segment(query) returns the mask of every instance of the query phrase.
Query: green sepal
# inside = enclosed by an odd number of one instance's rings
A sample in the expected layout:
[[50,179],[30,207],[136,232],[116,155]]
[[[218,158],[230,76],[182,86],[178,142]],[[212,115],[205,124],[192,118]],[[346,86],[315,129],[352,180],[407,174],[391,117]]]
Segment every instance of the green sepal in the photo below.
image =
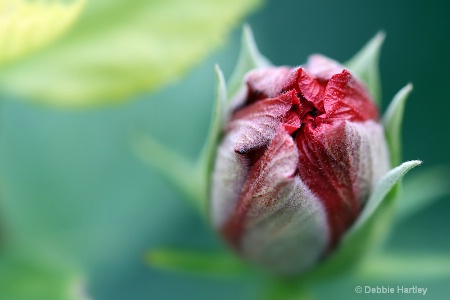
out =
[[401,161],[401,127],[403,119],[404,110],[406,101],[409,95],[412,90],[412,84],[408,84],[398,92],[394,97],[385,113],[383,117],[383,122],[385,133],[385,135],[389,149],[391,165],[398,165]]
[[180,273],[196,274],[202,276],[232,277],[248,275],[254,271],[251,268],[233,255],[228,251],[187,250],[173,249],[155,249],[150,251],[146,254],[145,261],[153,268]]
[[393,187],[402,179],[405,174],[413,168],[421,164],[421,161],[415,160],[406,162],[399,166],[389,171],[379,182],[373,191],[363,210],[355,223],[352,227],[347,234],[345,238],[350,238],[356,232],[361,229],[368,220],[371,217],[382,202],[388,199],[388,197],[386,197]]
[[256,68],[260,68],[270,66],[273,64],[259,52],[257,45],[255,41],[254,36],[251,29],[249,25],[244,25],[241,40],[241,47],[239,56],[238,61],[232,74],[229,80],[228,92],[231,100],[238,92],[243,83],[244,75],[249,71]]
[[331,277],[354,268],[359,264],[362,258],[375,250],[377,245],[384,236],[391,222],[392,217],[397,194],[392,192],[399,184],[403,176],[410,170],[421,163],[420,161],[409,161],[389,171],[377,184],[359,217],[343,238],[340,244],[330,258],[310,273],[306,273],[307,280],[314,280],[318,278]]
[[381,100],[381,87],[379,71],[379,58],[380,52],[385,36],[384,32],[379,32],[351,59],[347,62],[345,64],[348,68],[362,80],[365,82],[367,87],[375,102],[380,106]]
[[219,66],[217,64],[215,68],[216,84],[216,91],[215,101],[211,118],[209,131],[201,153],[198,159],[197,166],[200,171],[203,178],[202,182],[204,185],[202,188],[203,194],[204,207],[208,207],[209,189],[217,148],[222,132],[223,127],[228,117],[227,88],[223,74]]
[[450,187],[449,183],[450,173],[450,167],[445,165],[441,166],[433,167],[421,170],[404,179],[402,193],[399,199],[396,211],[396,221],[401,222],[430,205],[442,197],[450,195]]
[[215,69],[216,79],[216,91],[215,102],[212,114],[209,132],[201,153],[196,162],[191,161],[180,154],[154,140],[151,136],[140,134],[135,140],[134,147],[137,153],[148,163],[168,179],[203,216],[207,217],[207,212],[209,196],[209,185],[218,143],[220,138],[224,122],[228,116],[228,109],[226,83],[222,72],[217,65]]

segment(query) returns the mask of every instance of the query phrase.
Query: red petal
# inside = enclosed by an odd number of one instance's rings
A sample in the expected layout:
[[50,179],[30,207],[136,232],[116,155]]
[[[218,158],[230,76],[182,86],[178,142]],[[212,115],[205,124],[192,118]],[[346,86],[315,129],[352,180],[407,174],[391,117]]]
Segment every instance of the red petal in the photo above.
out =
[[291,134],[297,130],[301,126],[301,122],[299,117],[297,113],[295,111],[289,110],[291,111],[288,111],[284,118],[283,124],[284,128],[288,133],[289,134]]
[[348,141],[346,133],[346,122],[340,122],[336,124],[322,124],[315,128],[311,123],[303,125],[296,137],[299,154],[299,158],[298,173],[300,177],[306,184],[320,199],[323,203],[326,209],[331,232],[331,248],[335,245],[341,236],[357,217],[359,213],[361,196],[358,187],[357,177],[358,171],[355,167],[355,160],[359,160],[359,145],[358,141]]
[[298,72],[298,86],[301,93],[305,99],[313,103],[316,108],[323,113],[324,111],[325,113],[323,99],[324,97],[325,89],[327,82],[324,80],[318,79],[311,76],[303,69],[299,67]]
[[326,115],[320,117],[324,119],[345,119],[355,121],[378,120],[378,115],[377,108],[362,84],[354,79],[350,72],[344,70],[339,74],[334,75],[329,81],[326,87],[324,98],[324,104]]

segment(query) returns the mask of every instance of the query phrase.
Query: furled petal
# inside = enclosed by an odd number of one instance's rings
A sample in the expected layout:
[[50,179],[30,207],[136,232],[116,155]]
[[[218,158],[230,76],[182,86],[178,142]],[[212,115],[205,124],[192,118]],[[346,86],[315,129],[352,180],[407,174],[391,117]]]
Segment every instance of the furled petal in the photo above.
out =
[[295,111],[291,110],[287,112],[282,122],[283,125],[285,130],[289,133],[287,134],[291,134],[297,130],[301,125],[301,121],[298,115]]
[[283,195],[280,195],[279,190],[292,180],[298,161],[298,154],[293,140],[287,133],[282,126],[278,126],[277,132],[270,144],[262,156],[258,158],[251,168],[242,189],[240,198],[233,214],[226,225],[223,230],[230,241],[232,241],[238,247],[240,238],[247,219],[250,220],[264,217],[279,206],[283,204]]
[[298,172],[300,177],[306,184],[319,198],[326,208],[332,237],[330,247],[334,247],[339,239],[357,217],[377,179],[388,170],[387,159],[387,151],[385,146],[382,127],[377,123],[370,121],[362,123],[357,123],[346,121],[341,121],[331,124],[321,124],[317,126],[311,123],[305,124],[297,135],[296,140],[299,152]]
[[298,99],[296,96],[294,91],[291,91],[274,98],[267,99],[256,102],[237,111],[233,116],[227,128],[227,132],[235,132],[237,136],[237,141],[235,147],[235,151],[241,153],[245,153],[252,149],[260,147],[268,144],[275,134],[279,124],[283,117],[291,108],[294,103],[298,103]]
[[325,213],[321,203],[298,177],[294,177],[298,161],[298,153],[292,137],[284,130],[283,126],[279,126],[276,134],[265,152],[252,166],[242,188],[240,199],[234,203],[234,210],[230,215],[227,210],[228,219],[227,223],[223,225],[221,230],[235,249],[252,261],[262,264],[275,271],[288,274],[303,270],[316,262],[324,252],[328,243],[328,231]]
[[215,225],[220,226],[228,218],[240,195],[244,181],[247,175],[250,163],[248,156],[241,155],[268,144],[275,134],[281,120],[284,120],[286,130],[294,130],[300,126],[300,120],[291,114],[287,114],[291,108],[293,103],[299,103],[293,90],[276,98],[259,101],[243,108],[234,114],[227,127],[227,133],[219,148],[217,155],[215,169],[213,175],[212,200],[211,209]]
[[284,187],[279,190],[279,195],[276,199],[282,198],[282,205],[265,218],[260,218],[248,224],[242,235],[241,251],[248,260],[265,267],[278,274],[291,275],[301,273],[312,267],[326,252],[330,237],[326,214],[324,206],[299,177],[295,177]]
[[298,68],[297,75],[297,84],[300,92],[306,100],[311,101],[319,111],[323,113],[325,112],[323,100],[326,86],[327,85],[327,81],[315,78],[309,74],[306,70],[302,68]]
[[345,119],[353,121],[378,120],[378,114],[376,105],[371,100],[368,93],[361,83],[356,80],[347,70],[343,70],[341,73],[333,75],[327,84],[324,97],[324,105],[326,113],[322,118],[333,119]]

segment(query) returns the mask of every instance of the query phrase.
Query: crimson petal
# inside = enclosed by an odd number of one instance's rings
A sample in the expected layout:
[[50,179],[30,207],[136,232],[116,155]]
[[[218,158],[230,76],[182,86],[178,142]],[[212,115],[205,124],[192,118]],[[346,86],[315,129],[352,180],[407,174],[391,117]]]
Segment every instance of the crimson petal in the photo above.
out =
[[372,121],[367,121],[363,123],[355,123],[347,121],[342,121],[331,124],[321,124],[316,127],[310,123],[303,125],[296,137],[299,154],[298,175],[319,198],[326,208],[332,237],[331,239],[330,248],[334,247],[347,228],[352,224],[359,214],[361,206],[365,203],[369,194],[377,179],[388,170],[387,159],[387,150],[383,143],[383,129],[380,125]]
[[378,120],[377,106],[372,102],[368,93],[361,83],[354,78],[349,71],[344,70],[339,74],[333,75],[329,81],[326,88],[324,98],[324,105],[326,113],[326,118],[331,119],[337,119],[355,121]]

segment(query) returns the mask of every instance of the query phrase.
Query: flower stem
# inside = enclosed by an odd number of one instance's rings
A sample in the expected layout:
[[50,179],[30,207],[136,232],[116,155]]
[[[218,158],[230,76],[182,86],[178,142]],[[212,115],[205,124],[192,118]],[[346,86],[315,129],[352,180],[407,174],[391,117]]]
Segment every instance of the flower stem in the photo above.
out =
[[314,298],[309,289],[304,285],[299,283],[298,280],[280,279],[273,279],[266,283],[264,293],[257,299],[272,300],[313,300]]

